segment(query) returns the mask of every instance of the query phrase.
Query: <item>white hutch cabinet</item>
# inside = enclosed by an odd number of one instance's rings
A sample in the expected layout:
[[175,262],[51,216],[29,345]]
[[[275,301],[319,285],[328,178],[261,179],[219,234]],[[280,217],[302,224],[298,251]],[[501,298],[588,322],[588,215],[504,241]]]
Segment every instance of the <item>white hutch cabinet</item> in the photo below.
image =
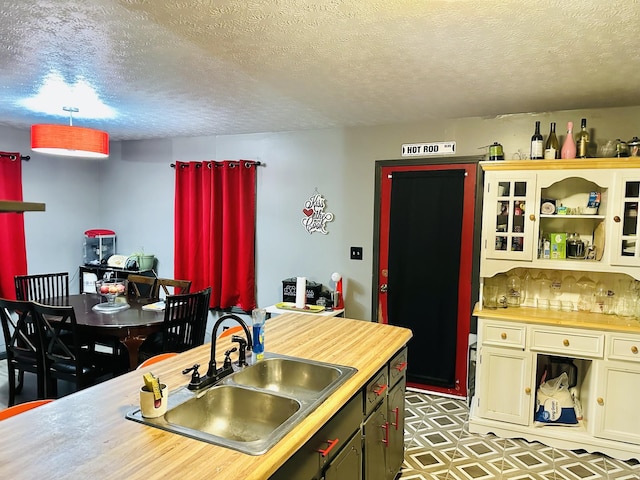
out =
[[[530,291],[526,306],[490,309],[482,307],[483,288],[504,274],[517,272],[528,279],[544,275],[592,277],[610,285],[625,281],[630,284],[640,279],[640,257],[638,209],[640,201],[640,159],[594,159],[480,162],[485,173],[480,274],[480,299],[474,313],[478,318],[478,354],[475,395],[472,404],[469,428],[474,433],[494,433],[502,437],[522,438],[565,449],[582,449],[624,459],[640,459],[640,350],[640,321],[637,317],[578,310],[574,301],[562,302],[563,309],[536,309],[536,299]],[[538,426],[534,421],[537,391],[544,366],[555,357],[570,359],[577,368],[576,387],[582,407],[582,417],[577,426]],[[544,240],[551,235],[577,233],[589,248],[589,258],[552,258],[562,256],[560,251],[550,252],[545,259]],[[601,195],[598,210],[585,208],[591,191]]]

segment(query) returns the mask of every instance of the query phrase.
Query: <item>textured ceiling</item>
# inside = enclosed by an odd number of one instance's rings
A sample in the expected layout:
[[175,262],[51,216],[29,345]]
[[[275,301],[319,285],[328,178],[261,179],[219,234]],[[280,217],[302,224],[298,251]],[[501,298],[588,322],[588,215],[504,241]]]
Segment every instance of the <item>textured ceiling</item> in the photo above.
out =
[[227,0],[3,0],[0,12],[0,124],[25,128],[33,123],[69,121],[62,109],[57,117],[29,112],[20,101],[35,94],[47,75],[58,74],[69,84],[85,81],[96,89],[99,99],[118,114],[113,118],[99,121],[83,118],[83,101],[77,100],[74,124],[106,129],[114,140],[298,130],[332,127],[391,124],[441,118],[495,115],[556,110],[640,105],[640,7],[637,0]]

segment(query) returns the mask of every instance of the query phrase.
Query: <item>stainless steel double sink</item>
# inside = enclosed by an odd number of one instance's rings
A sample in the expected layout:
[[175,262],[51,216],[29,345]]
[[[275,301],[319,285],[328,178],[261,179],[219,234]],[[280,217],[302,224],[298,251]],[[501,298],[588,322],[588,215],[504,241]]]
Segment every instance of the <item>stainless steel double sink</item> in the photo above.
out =
[[151,426],[252,455],[264,454],[325,400],[357,370],[350,367],[268,353],[264,359],[230,375],[211,387],[202,391],[191,391],[184,387],[179,388],[169,394],[167,413],[157,418],[144,418],[138,408],[127,413],[126,418]]

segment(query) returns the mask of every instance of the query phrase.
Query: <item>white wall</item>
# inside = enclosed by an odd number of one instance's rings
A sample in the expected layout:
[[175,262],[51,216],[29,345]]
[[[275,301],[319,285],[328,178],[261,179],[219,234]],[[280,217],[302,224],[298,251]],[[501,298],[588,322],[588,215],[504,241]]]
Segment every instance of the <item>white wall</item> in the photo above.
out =
[[[257,229],[257,300],[261,307],[281,301],[281,280],[293,276],[305,276],[311,280],[329,285],[331,272],[339,271],[345,279],[345,297],[348,317],[371,319],[374,192],[374,161],[399,158],[402,143],[456,140],[458,156],[481,155],[487,151],[482,147],[497,141],[503,145],[508,159],[519,149],[527,152],[535,120],[541,120],[543,135],[547,136],[550,120],[558,123],[557,131],[562,141],[568,119],[579,126],[580,118],[586,117],[597,142],[618,138],[627,140],[640,133],[640,107],[550,113],[510,115],[497,118],[466,118],[387,126],[225,136],[118,142],[112,142],[110,160],[100,162],[42,156],[29,151],[29,133],[0,127],[0,150],[17,151],[31,155],[32,161],[23,163],[24,198],[28,201],[43,201],[48,205],[45,213],[25,213],[29,273],[62,270],[75,272],[82,255],[82,233],[89,228],[112,228],[117,232],[119,253],[127,254],[142,249],[159,257],[159,275],[171,276],[173,272],[173,170],[168,166],[177,160],[236,159],[242,158],[262,161],[266,166],[258,168]],[[328,211],[335,214],[335,220],[328,224],[328,235],[306,233],[301,224],[303,204],[316,190],[326,198]],[[349,246],[363,246],[363,261],[349,260]]]

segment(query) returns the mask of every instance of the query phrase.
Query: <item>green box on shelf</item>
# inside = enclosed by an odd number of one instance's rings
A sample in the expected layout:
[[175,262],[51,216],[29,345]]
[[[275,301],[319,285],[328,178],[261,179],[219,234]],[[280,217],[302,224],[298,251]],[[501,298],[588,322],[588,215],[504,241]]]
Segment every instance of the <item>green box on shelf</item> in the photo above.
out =
[[550,233],[550,259],[566,259],[566,240],[567,236],[566,233]]

